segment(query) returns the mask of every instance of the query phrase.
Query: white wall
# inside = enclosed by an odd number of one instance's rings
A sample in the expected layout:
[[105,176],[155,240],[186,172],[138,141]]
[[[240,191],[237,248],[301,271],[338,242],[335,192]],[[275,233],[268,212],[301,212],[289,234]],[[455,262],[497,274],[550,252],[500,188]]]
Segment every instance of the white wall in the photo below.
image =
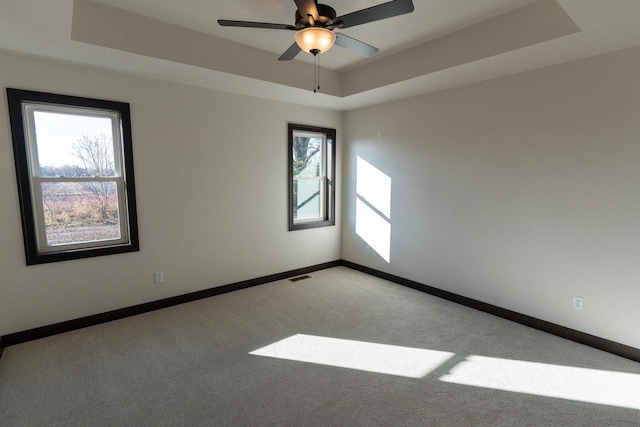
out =
[[[287,122],[336,128],[341,142],[341,113],[270,101],[148,79],[102,70],[0,53],[2,97],[0,104],[0,307],[0,335],[11,333],[158,299],[340,259],[340,218],[335,227],[287,232]],[[25,261],[5,88],[9,87],[129,102],[131,106],[135,172],[141,252],[117,255],[26,267]],[[165,284],[153,285],[153,271],[164,271]]]
[[[0,86],[126,101],[131,104],[141,252],[26,267],[24,259],[16,182],[5,92],[0,109],[0,335],[198,290],[342,258],[638,348],[640,313],[635,307],[640,298],[640,141],[640,48],[636,48],[345,114],[344,125],[340,113],[169,83],[97,69],[0,53]],[[286,171],[286,122],[335,127],[344,158],[342,250],[340,217],[336,227],[287,232]],[[356,159],[359,155],[391,178],[391,220],[390,263],[364,251],[365,242],[355,233]],[[583,312],[570,309],[573,294],[586,298]],[[153,285],[153,271],[164,271],[166,284]]]
[[[640,47],[619,52],[347,113],[345,119],[347,144],[344,148],[343,227],[342,257],[347,260],[638,348],[640,348],[640,313],[640,165]],[[365,242],[356,232],[356,160],[359,156],[391,178],[391,228],[389,264],[375,253],[365,255]],[[571,309],[572,295],[584,296],[584,311]]]

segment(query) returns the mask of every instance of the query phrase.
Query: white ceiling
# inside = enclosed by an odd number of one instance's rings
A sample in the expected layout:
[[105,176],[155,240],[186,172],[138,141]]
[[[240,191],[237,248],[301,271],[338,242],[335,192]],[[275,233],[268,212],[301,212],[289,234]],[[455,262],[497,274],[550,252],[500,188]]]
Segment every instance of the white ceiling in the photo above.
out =
[[[327,89],[321,94],[310,94],[306,81],[312,81],[311,56],[301,53],[295,61],[277,64],[276,58],[293,42],[293,32],[285,31],[220,27],[216,19],[246,20],[293,24],[295,9],[294,0],[236,0],[231,2],[210,0],[77,0],[75,18],[73,0],[1,0],[0,5],[0,49],[103,67],[161,79],[308,105],[347,110],[524,71],[640,45],[640,0],[414,0],[414,13],[339,31],[380,48],[380,52],[372,58],[362,58],[337,46],[321,57]],[[384,2],[379,0],[326,0],[341,15]],[[101,17],[122,22],[121,34],[106,35],[99,30]],[[183,39],[195,42],[191,51],[180,43]],[[126,27],[126,21],[141,29],[138,35]],[[148,37],[150,28],[155,38]]]

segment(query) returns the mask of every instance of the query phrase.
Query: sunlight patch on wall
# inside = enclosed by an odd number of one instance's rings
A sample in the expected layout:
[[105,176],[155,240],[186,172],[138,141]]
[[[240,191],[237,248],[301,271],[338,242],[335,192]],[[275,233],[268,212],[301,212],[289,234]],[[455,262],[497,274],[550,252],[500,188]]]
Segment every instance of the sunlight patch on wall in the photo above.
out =
[[357,194],[356,203],[356,233],[377,253],[387,262],[390,263],[391,221],[391,178],[360,157],[358,155],[357,159],[356,190]]
[[422,378],[453,356],[453,353],[415,348],[365,342],[301,334],[297,334],[249,353],[255,355],[310,363],[413,378]]
[[357,172],[356,191],[359,196],[366,200],[382,214],[388,218],[391,218],[391,178],[373,166],[368,162],[358,156],[357,159]]
[[469,356],[467,360],[458,364],[440,379],[445,382],[548,397],[628,408],[640,410],[640,375],[636,374],[582,368],[479,356]]
[[386,261],[390,263],[390,245],[391,227],[390,223],[378,214],[360,199],[356,199],[356,234],[360,236],[372,249]]

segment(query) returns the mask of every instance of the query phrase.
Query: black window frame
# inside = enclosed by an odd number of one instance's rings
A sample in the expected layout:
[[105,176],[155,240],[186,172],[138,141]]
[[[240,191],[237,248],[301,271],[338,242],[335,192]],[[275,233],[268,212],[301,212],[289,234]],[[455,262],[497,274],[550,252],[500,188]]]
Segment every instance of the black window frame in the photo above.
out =
[[[130,107],[128,103],[26,90],[8,88],[6,89],[13,146],[25,253],[27,265],[32,265],[107,255],[140,251],[135,190]],[[110,244],[106,240],[104,245],[87,248],[40,251],[38,247],[35,218],[36,210],[32,200],[31,177],[30,172],[28,146],[23,105],[24,103],[68,107],[75,107],[115,112],[119,114],[123,161],[123,175],[126,192],[125,197],[128,228],[128,242],[117,244]]]
[[[336,129],[314,126],[288,123],[288,154],[287,158],[288,164],[288,211],[289,231],[330,226],[335,226],[335,220],[336,156]],[[294,183],[293,166],[293,148],[294,134],[296,131],[318,133],[325,134],[326,166],[326,178],[324,184],[325,197],[324,198],[324,217],[318,220],[299,222],[294,222],[294,194],[293,187]]]

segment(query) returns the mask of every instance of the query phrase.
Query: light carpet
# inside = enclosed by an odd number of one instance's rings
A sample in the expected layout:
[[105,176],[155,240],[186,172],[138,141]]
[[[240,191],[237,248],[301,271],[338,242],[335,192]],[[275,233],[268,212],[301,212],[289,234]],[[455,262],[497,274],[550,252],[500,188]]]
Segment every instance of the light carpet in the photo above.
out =
[[343,267],[312,272],[309,279],[293,282],[283,280],[6,348],[0,362],[0,426],[640,426],[640,364],[459,305]]

